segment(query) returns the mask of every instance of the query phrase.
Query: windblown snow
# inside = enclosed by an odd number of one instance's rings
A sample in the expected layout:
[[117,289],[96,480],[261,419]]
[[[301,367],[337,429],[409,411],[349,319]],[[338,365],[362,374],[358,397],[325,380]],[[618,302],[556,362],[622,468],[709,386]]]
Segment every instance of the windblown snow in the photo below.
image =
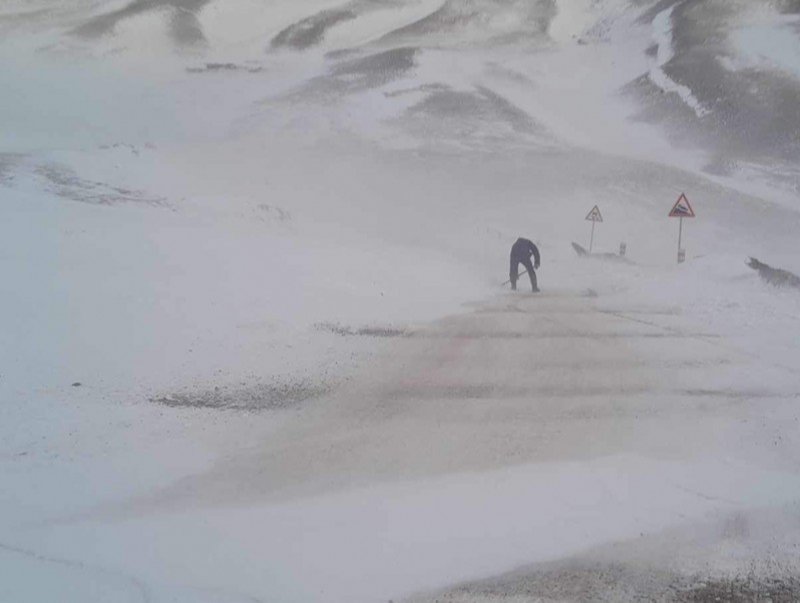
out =
[[[800,597],[800,377],[800,299],[796,290],[772,286],[746,265],[751,256],[773,268],[799,274],[800,13],[795,1],[539,0],[0,0],[0,313],[0,602],[181,601],[525,601],[586,600],[711,600],[728,592],[762,600]],[[523,274],[517,292],[507,290],[509,248],[520,235],[534,240],[543,255],[537,296]],[[583,217],[597,203],[605,220],[595,226],[593,255],[577,257],[570,243],[588,247],[591,226]],[[680,223],[666,214],[684,192],[698,216]],[[679,227],[686,261],[677,264]]]

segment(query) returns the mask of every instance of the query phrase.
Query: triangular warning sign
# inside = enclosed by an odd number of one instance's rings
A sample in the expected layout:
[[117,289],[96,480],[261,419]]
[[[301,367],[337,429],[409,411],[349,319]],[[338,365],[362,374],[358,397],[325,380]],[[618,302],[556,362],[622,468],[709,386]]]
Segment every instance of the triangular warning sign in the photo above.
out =
[[687,197],[682,193],[670,212],[668,217],[691,218],[695,218],[695,213]]
[[598,222],[604,222],[599,208],[596,204],[586,216],[585,220],[589,221]]

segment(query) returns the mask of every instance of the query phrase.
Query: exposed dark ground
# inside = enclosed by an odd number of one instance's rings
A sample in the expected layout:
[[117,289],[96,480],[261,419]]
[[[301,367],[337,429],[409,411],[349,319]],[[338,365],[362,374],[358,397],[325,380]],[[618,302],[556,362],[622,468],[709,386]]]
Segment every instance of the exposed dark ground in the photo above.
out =
[[268,99],[267,104],[273,100],[293,103],[322,102],[340,101],[348,95],[379,87],[401,78],[410,72],[416,66],[415,59],[419,49],[411,47],[401,47],[369,53],[349,52],[335,55],[328,73],[312,78],[287,94],[276,99]]
[[500,576],[466,583],[433,593],[412,597],[407,603],[493,603],[508,602],[554,603],[558,602],[627,603],[657,602],[662,603],[792,603],[800,600],[800,557],[792,553],[800,544],[785,545],[792,539],[785,529],[798,521],[798,510],[795,505],[779,510],[726,513],[711,521],[619,543],[604,545],[567,559],[521,568]]
[[336,323],[325,322],[316,324],[315,328],[320,331],[329,332],[336,335],[343,336],[380,337],[382,338],[403,337],[413,336],[413,332],[409,329],[401,328],[377,326],[373,326],[353,327]]
[[754,258],[750,258],[748,265],[759,273],[759,276],[765,281],[770,284],[778,287],[782,287],[786,286],[800,289],[800,277],[788,271],[782,269],[774,268]]
[[112,34],[119,23],[129,18],[157,11],[170,11],[169,24],[170,34],[175,44],[181,46],[205,44],[206,38],[196,14],[211,0],[134,0],[122,8],[104,13],[91,19],[73,30],[74,35],[86,38],[97,38]]
[[0,153],[0,184],[5,184],[10,182],[13,178],[12,172],[14,167],[18,160],[18,156],[13,154]]
[[62,165],[54,164],[43,164],[35,167],[35,173],[46,181],[46,186],[61,198],[79,202],[101,205],[114,205],[122,203],[139,203],[154,206],[161,206],[166,205],[166,199],[150,195],[142,191],[129,189],[83,178],[76,174],[72,169]]
[[747,576],[724,579],[710,579],[700,576],[679,576],[657,570],[644,574],[623,565],[576,565],[563,568],[538,571],[513,584],[500,580],[466,585],[436,596],[428,600],[437,603],[466,603],[515,602],[548,603],[585,602],[608,603],[672,602],[677,603],[750,603],[755,602],[794,603],[800,600],[800,576],[762,578]]
[[[689,87],[707,113],[699,117],[673,93],[664,93],[644,75],[630,83],[623,91],[634,96],[640,104],[639,119],[663,126],[663,131],[675,146],[701,148],[710,152],[711,160],[704,170],[715,175],[730,175],[741,164],[754,164],[771,180],[786,188],[800,190],[800,175],[796,168],[800,152],[800,81],[778,70],[758,69],[727,69],[721,60],[732,55],[729,35],[740,25],[752,4],[712,0],[685,2],[664,0],[645,13],[641,21],[648,23],[660,11],[675,5],[672,15],[673,57],[664,67],[665,73],[675,82]],[[796,6],[789,2],[776,2],[786,14],[798,11]]]
[[318,398],[332,391],[332,384],[316,382],[306,379],[275,379],[271,382],[244,386],[230,386],[226,385],[205,389],[181,391],[154,397],[150,401],[170,407],[205,408],[250,411],[274,410],[291,408],[307,401]]
[[[505,2],[489,2],[454,0],[446,0],[440,7],[428,15],[412,23],[400,27],[386,34],[379,42],[385,44],[402,43],[409,40],[419,40],[432,37],[446,41],[448,36],[460,33],[464,28],[475,27],[479,28],[486,23],[488,13],[490,19],[499,17],[507,22],[514,22],[518,34],[523,38],[540,37],[545,35],[548,27],[556,12],[555,4],[549,0],[509,0]],[[506,38],[515,36],[506,34]]]
[[255,65],[243,65],[230,62],[226,63],[208,62],[203,65],[198,67],[190,67],[186,69],[188,73],[208,73],[241,71],[249,73],[259,73],[263,71],[263,67]]
[[317,44],[322,40],[327,30],[339,23],[356,18],[356,14],[349,10],[326,10],[292,24],[281,31],[272,39],[271,44],[273,48],[287,47],[297,50],[305,49]]

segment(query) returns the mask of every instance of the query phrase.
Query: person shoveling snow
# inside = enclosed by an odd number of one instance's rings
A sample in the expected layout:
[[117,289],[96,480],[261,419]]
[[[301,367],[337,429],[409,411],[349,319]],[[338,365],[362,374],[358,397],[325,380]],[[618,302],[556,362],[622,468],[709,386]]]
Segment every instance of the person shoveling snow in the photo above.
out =
[[[539,292],[535,270],[539,268],[540,264],[540,254],[538,249],[532,241],[524,238],[518,238],[511,248],[510,259],[510,281],[512,290],[516,290],[516,284],[519,276],[518,271],[520,263],[525,267],[530,279],[533,292]],[[534,264],[531,263],[531,255],[534,259]]]

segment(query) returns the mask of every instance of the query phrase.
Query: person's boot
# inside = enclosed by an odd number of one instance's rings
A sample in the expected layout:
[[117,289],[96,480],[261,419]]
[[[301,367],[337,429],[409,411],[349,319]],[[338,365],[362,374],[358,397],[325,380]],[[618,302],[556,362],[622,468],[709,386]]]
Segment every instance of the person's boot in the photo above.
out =
[[532,292],[535,293],[539,293],[540,291],[541,290],[537,287],[533,287],[535,288],[532,288]]

